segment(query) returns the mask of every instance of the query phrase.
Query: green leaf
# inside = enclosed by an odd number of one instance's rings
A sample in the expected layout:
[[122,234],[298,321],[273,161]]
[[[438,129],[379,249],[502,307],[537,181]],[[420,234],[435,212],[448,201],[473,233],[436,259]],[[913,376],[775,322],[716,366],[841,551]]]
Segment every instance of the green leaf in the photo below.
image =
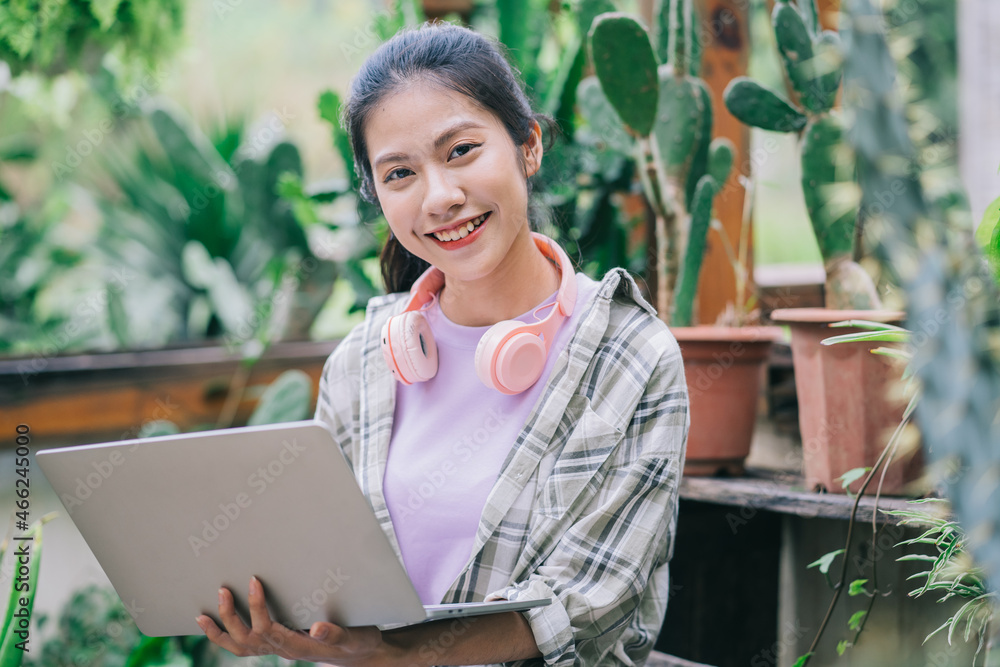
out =
[[860,319],[851,319],[832,323],[828,326],[835,328],[850,327],[860,328],[875,331],[885,331],[908,332],[905,328],[887,323]]
[[838,478],[842,484],[842,488],[846,489],[855,481],[861,478],[871,470],[871,467],[854,468],[846,472]]
[[171,637],[153,637],[143,636],[139,643],[129,656],[124,667],[146,667],[150,665],[161,665],[166,661],[170,646]]
[[990,241],[993,236],[994,230],[1000,223],[1000,196],[989,204],[975,232],[975,241],[980,248],[986,251],[990,245]]
[[839,656],[843,655],[847,647],[851,645],[848,640],[840,640],[837,645],[836,649]]
[[842,554],[846,551],[842,548],[826,554],[812,563],[808,564],[806,569],[818,566],[820,573],[827,574],[836,556]]
[[862,610],[853,614],[850,618],[848,622],[849,628],[852,630],[858,630],[861,626],[862,619],[866,616],[867,612],[866,610]]
[[327,121],[338,127],[340,122],[339,115],[341,102],[338,94],[331,90],[326,90],[320,94],[317,104],[320,118]]
[[776,92],[747,77],[736,77],[730,81],[723,94],[725,104],[730,113],[744,124],[771,131],[782,132],[797,132],[806,126],[809,118]]
[[829,337],[822,340],[820,344],[827,345],[831,345],[852,342],[889,342],[906,343],[910,342],[911,336],[910,332],[883,331],[881,332],[860,332]]
[[312,383],[308,375],[300,370],[293,369],[283,373],[266,389],[253,413],[248,421],[248,425],[270,424],[302,420],[308,417],[312,399]]
[[868,580],[866,579],[859,579],[851,582],[849,587],[848,594],[851,596],[855,596],[867,593],[865,586]]
[[656,117],[659,94],[659,83],[656,58],[646,29],[632,17],[618,13],[604,13],[594,20],[589,36],[592,61],[595,73],[605,94],[626,126],[639,136],[650,136]]
[[793,667],[805,667],[809,660],[814,653],[811,652],[799,657],[794,664]]
[[90,5],[91,12],[94,17],[98,19],[101,29],[106,31],[115,23],[117,10],[122,0],[91,0]]
[[[49,513],[37,520],[22,536],[34,538],[29,542],[25,541],[18,544],[31,544],[28,548],[31,555],[28,565],[27,591],[20,591],[12,584],[3,626],[0,629],[0,667],[20,667],[24,652],[16,646],[21,640],[15,633],[16,624],[12,622],[15,607],[27,610],[29,625],[38,584],[38,576],[40,568],[42,543],[42,526],[55,517],[57,513]],[[20,604],[22,598],[27,602],[24,606]]]

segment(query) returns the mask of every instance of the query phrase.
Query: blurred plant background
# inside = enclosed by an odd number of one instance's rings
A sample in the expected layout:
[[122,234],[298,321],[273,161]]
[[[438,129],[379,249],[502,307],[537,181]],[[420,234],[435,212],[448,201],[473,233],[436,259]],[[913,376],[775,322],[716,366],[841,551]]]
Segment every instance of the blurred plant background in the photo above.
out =
[[[105,0],[88,4],[12,0],[0,4],[0,356],[28,356],[225,344],[252,362],[275,340],[336,340],[361,319],[365,302],[382,290],[376,256],[388,230],[376,211],[359,200],[347,139],[336,121],[342,96],[364,58],[395,31],[425,18],[417,0],[214,0],[210,2]],[[614,9],[638,14],[640,0],[476,0],[465,17],[474,28],[503,40],[522,74],[535,107],[555,117],[561,132],[533,186],[541,207],[540,230],[558,238],[583,270],[595,278],[617,265],[647,280],[647,218],[628,137],[620,126],[594,127],[587,105],[585,36],[594,15]],[[971,225],[957,171],[956,0],[884,1],[883,7],[925,195],[957,226]],[[753,181],[754,265],[823,265],[802,195],[795,135],[751,131]],[[80,647],[106,652],[103,664],[124,664],[136,640],[113,599],[91,589],[42,626],[43,636],[68,623],[60,641],[45,645],[37,664],[68,664]],[[769,0],[750,0],[750,76],[775,90],[787,90],[771,25]],[[88,618],[95,628],[122,621],[122,642],[93,639]],[[180,665],[190,648],[178,645],[170,649]],[[53,579],[51,591],[72,589]],[[877,278],[881,269],[864,265]]]
[[[23,355],[152,348],[216,340],[238,345],[251,358],[274,339],[337,338],[358,321],[360,307],[381,288],[374,257],[387,230],[374,211],[358,202],[348,147],[336,121],[340,97],[364,56],[399,28],[425,19],[418,1],[336,3],[248,0],[189,3],[96,3],[90,14],[74,5],[48,11],[41,29],[32,21],[30,2],[11,2],[3,9],[0,52],[0,178],[0,354]],[[490,0],[473,4],[467,19],[472,26],[503,41],[520,69],[536,108],[555,116],[562,132],[535,182],[546,231],[559,238],[588,274],[599,276],[612,266],[625,266],[641,277],[646,266],[645,210],[639,197],[630,145],[621,128],[593,127],[577,88],[587,66],[584,35],[594,15],[614,8],[636,12],[638,2],[601,0],[515,3]],[[923,0],[915,12],[911,3],[887,3],[886,16],[929,193],[957,216],[966,215],[956,168],[955,0]],[[799,177],[793,137],[753,130],[754,173],[755,265],[822,263],[800,192],[782,185]],[[751,4],[751,76],[774,89],[784,88],[766,0]],[[62,43],[56,38],[67,21],[76,21],[78,38]]]

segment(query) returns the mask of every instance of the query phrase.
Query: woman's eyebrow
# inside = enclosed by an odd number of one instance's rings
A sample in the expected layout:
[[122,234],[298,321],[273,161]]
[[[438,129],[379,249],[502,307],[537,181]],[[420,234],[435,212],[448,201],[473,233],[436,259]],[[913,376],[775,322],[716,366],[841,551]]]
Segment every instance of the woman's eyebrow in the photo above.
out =
[[[484,129],[485,126],[473,120],[468,120],[459,122],[447,129],[434,140],[434,148],[437,150],[453,138],[454,135],[467,129]],[[390,153],[378,157],[373,164],[373,169],[377,170],[381,165],[387,162],[400,161],[406,161],[409,156],[404,153]]]

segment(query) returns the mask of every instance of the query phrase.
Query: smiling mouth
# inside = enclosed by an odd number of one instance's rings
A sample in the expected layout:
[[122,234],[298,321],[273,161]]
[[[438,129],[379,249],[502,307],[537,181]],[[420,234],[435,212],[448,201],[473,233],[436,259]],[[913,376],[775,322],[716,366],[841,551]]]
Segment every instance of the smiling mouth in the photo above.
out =
[[442,242],[456,241],[467,236],[485,221],[492,212],[488,211],[480,216],[460,226],[447,230],[434,233],[430,235]]

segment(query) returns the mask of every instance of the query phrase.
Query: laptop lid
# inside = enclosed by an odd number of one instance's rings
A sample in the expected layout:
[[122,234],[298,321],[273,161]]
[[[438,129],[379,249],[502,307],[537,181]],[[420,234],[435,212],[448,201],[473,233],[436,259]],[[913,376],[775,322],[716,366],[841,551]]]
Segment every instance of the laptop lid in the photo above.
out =
[[217,587],[226,585],[234,594],[238,610],[247,617],[246,594],[251,574],[264,582],[272,617],[292,628],[307,629],[314,621],[327,620],[344,626],[408,624],[426,620],[426,612],[325,423],[309,421],[192,433],[39,451],[36,459],[141,631],[150,636],[202,634],[193,618],[202,613],[217,617]]

